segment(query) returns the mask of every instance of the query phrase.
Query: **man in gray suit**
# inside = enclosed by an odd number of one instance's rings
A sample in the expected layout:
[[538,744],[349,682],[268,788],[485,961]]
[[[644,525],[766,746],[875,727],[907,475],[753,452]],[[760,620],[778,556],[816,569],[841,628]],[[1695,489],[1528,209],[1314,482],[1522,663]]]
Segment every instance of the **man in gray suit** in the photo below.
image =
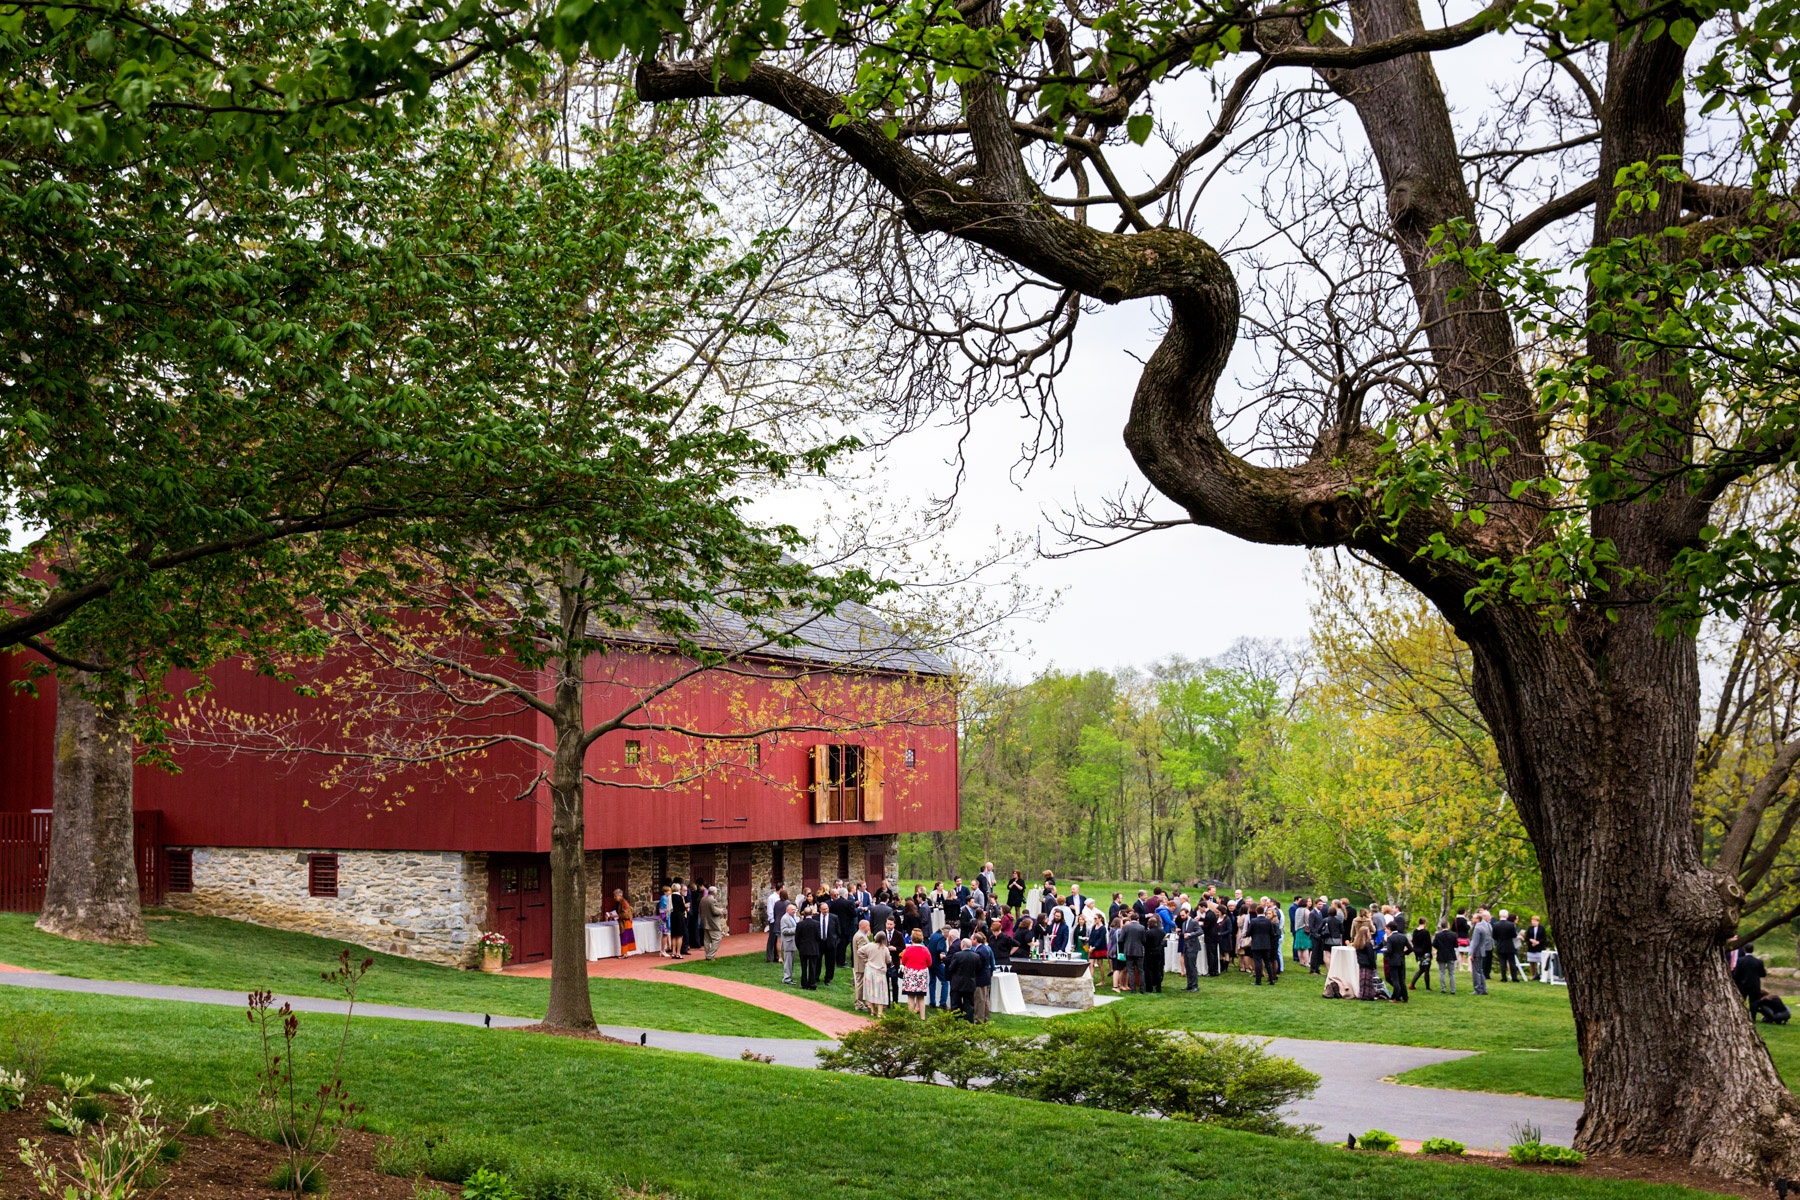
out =
[[704,888],[702,897],[695,909],[703,935],[705,959],[710,961],[716,957],[723,937],[723,918],[713,888]]
[[1478,910],[1476,914],[1477,920],[1472,928],[1468,948],[1470,957],[1474,994],[1487,996],[1486,979],[1487,956],[1493,952],[1495,945],[1492,925],[1486,910]]
[[784,972],[783,983],[789,985],[795,984],[794,971],[797,959],[796,933],[798,925],[797,907],[790,902],[781,918],[779,927],[780,943]]
[[868,911],[868,918],[872,930],[879,932],[885,931],[887,927],[887,921],[895,916],[895,910],[885,902],[877,901],[872,903]]

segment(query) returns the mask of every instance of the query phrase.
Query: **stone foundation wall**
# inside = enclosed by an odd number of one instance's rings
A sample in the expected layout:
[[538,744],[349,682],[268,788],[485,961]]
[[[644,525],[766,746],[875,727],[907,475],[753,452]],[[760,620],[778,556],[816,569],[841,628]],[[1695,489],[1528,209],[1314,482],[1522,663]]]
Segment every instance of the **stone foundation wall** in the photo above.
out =
[[1074,1009],[1091,1009],[1096,1005],[1091,969],[1078,978],[1066,978],[1020,974],[1016,976],[1025,1003]]
[[[487,908],[487,856],[455,852],[353,851],[193,847],[193,892],[167,894],[168,907],[343,940],[377,950],[450,965],[472,966],[478,956],[474,948]],[[338,863],[338,896],[309,896],[308,855],[336,852]]]

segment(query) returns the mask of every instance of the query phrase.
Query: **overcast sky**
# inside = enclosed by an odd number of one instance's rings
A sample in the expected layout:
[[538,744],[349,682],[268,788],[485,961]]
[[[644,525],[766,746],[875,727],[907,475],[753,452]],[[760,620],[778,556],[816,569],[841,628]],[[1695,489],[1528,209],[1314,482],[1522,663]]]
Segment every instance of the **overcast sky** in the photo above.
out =
[[[1061,603],[1045,618],[1017,629],[1023,652],[1011,658],[1014,670],[1024,675],[1052,664],[1068,670],[1143,665],[1172,653],[1199,658],[1218,654],[1239,637],[1304,639],[1308,628],[1307,550],[1245,543],[1213,530],[1188,526],[1149,534],[1119,546],[1029,566],[1026,578],[1047,592],[1061,591]],[[1077,498],[1092,501],[1121,488],[1145,486],[1123,444],[1122,431],[1142,360],[1157,343],[1151,301],[1140,301],[1084,315],[1073,358],[1060,386],[1065,432],[1065,452],[1055,464],[1042,460],[1023,478],[1015,468],[1020,443],[1030,436],[1030,426],[1014,412],[989,411],[978,417],[966,453],[971,467],[960,494],[960,523],[944,540],[950,551],[970,558],[994,542],[994,530],[1054,537],[1043,515],[1059,513]],[[1494,108],[1491,83],[1514,76],[1521,68],[1518,42],[1487,39],[1434,58],[1463,130]],[[875,479],[891,496],[925,499],[950,489],[956,430],[939,429],[905,438],[882,458]],[[1226,187],[1209,189],[1210,214],[1200,232],[1216,243],[1233,236],[1252,207],[1243,194]],[[1209,103],[1184,113],[1177,100],[1159,100],[1158,118],[1204,129],[1216,109]],[[1242,339],[1220,390],[1228,394],[1245,364]],[[1448,14],[1455,21],[1473,8],[1459,3]]]

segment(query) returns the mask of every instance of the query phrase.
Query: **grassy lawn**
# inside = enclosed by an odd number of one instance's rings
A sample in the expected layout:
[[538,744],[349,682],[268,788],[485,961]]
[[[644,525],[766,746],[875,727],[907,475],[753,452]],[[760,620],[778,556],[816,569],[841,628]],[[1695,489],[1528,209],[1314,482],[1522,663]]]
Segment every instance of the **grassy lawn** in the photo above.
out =
[[[1164,993],[1126,997],[1108,1008],[1139,1022],[1208,1032],[1480,1050],[1488,1053],[1405,1073],[1400,1081],[1425,1086],[1581,1099],[1581,1073],[1566,989],[1535,984],[1491,984],[1488,997],[1472,995],[1467,974],[1460,976],[1455,997],[1417,991],[1408,1005],[1324,1000],[1319,980],[1289,965],[1280,986],[1255,988],[1250,977],[1233,972],[1217,978],[1202,978],[1200,991],[1188,995],[1178,977],[1166,976]],[[674,968],[780,988],[780,964],[767,964],[759,953]],[[1800,1026],[1759,1026],[1786,1078],[1800,1078]],[[853,1008],[850,972],[840,971],[831,985],[807,996],[846,1010]],[[1013,1033],[1042,1027],[1035,1017],[996,1017],[996,1026]],[[1092,1013],[1056,1019],[1074,1021],[1095,1019]]]
[[[292,995],[338,996],[319,979],[344,948],[376,960],[359,993],[359,1001],[528,1017],[542,1016],[548,1000],[549,980],[487,975],[369,951],[342,942],[223,919],[179,913],[146,923],[153,944],[147,947],[121,947],[69,941],[34,930],[32,914],[0,913],[0,961],[15,966],[82,977],[247,991],[255,987]],[[589,983],[596,1017],[601,1023],[685,1032],[816,1039],[820,1034],[794,1020],[734,1000],[674,985],[625,980],[593,979]]]
[[[1203,1200],[1407,1197],[1453,1200],[1571,1197],[1598,1200],[1673,1200],[1702,1194],[1676,1188],[1412,1161],[1147,1119],[931,1087],[495,1030],[360,1018],[353,1033],[346,1082],[376,1130],[430,1140],[437,1169],[457,1176],[485,1163],[510,1172],[538,1199],[616,1196],[618,1185],[697,1198],[812,1200],[821,1196],[1047,1196],[1102,1194],[1113,1200]],[[206,1006],[59,995],[54,1006],[71,1019],[54,1068],[99,1074],[102,1082],[129,1075],[154,1077],[159,1091],[188,1096],[240,1097],[254,1078],[256,1047],[241,1014]],[[315,1069],[328,1053],[332,1022],[303,1017],[301,1060]],[[36,996],[0,992],[0,1016]],[[905,1132],[898,1144],[881,1133],[896,1118]]]

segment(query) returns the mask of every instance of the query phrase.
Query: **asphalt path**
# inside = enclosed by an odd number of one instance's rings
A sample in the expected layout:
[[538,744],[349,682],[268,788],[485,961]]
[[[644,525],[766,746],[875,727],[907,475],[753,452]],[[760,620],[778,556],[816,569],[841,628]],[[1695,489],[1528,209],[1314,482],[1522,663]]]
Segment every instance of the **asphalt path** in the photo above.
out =
[[[1320,1140],[1342,1142],[1347,1134],[1379,1128],[1403,1139],[1452,1138],[1472,1148],[1502,1149],[1513,1140],[1512,1127],[1526,1122],[1540,1127],[1545,1141],[1570,1144],[1583,1106],[1573,1101],[1403,1086],[1385,1080],[1408,1070],[1468,1056],[1472,1051],[1279,1038],[1272,1038],[1270,1050],[1292,1058],[1322,1077],[1315,1095],[1287,1110],[1291,1120],[1317,1125]],[[747,1049],[792,1067],[815,1067],[815,1052],[834,1043],[809,1040],[726,1036],[601,1026],[602,1034],[667,1050],[738,1060]],[[32,972],[0,972],[0,986],[215,1005],[243,1008],[246,992],[79,978]],[[356,1016],[507,1028],[535,1025],[535,1019],[378,1004],[357,1004]],[[286,1003],[303,1013],[343,1014],[346,1002],[317,997],[275,996],[276,1004]]]

